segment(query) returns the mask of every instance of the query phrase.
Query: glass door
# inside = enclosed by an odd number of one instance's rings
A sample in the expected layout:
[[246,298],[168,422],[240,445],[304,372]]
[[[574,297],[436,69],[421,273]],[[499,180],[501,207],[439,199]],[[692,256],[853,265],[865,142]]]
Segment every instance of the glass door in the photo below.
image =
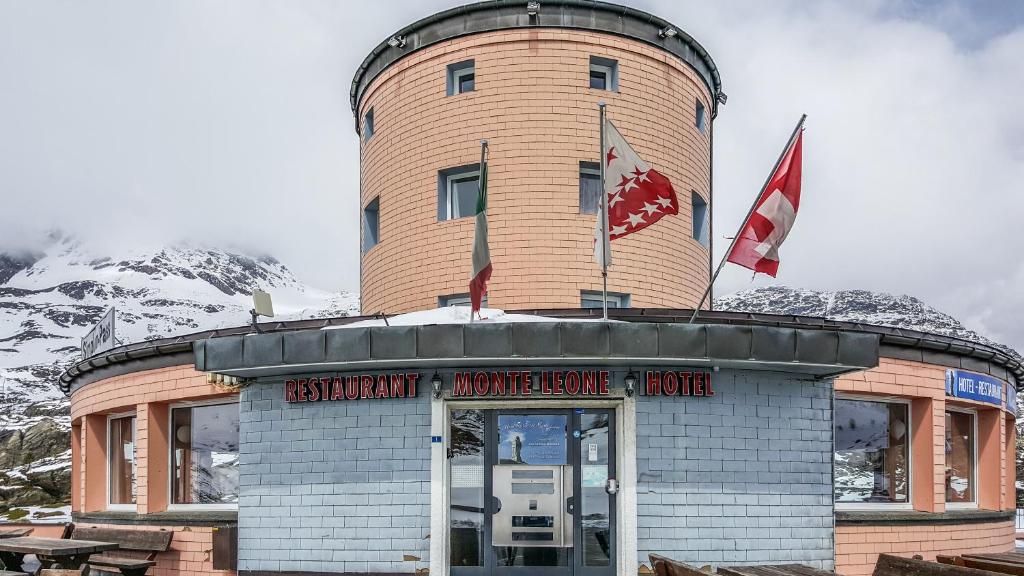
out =
[[451,412],[448,449],[450,520],[448,539],[449,559],[453,576],[493,574],[532,576],[613,575],[615,567],[615,531],[614,480],[614,410],[455,410]]

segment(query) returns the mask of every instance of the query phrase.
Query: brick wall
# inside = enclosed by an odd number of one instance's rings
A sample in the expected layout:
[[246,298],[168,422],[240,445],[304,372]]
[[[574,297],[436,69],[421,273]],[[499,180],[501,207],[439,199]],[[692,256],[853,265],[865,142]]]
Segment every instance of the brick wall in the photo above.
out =
[[429,550],[430,412],[429,396],[383,401],[362,401],[290,405],[284,402],[281,381],[251,385],[242,392],[240,433],[239,570],[342,572],[409,572],[429,566]]
[[867,575],[872,573],[878,554],[885,553],[909,557],[919,553],[927,560],[935,560],[936,554],[1001,553],[1014,550],[1014,523],[1010,521],[980,524],[888,526],[836,526],[836,571],[847,576]]
[[[417,51],[388,67],[368,87],[360,106],[360,121],[367,110],[374,108],[374,136],[361,145],[361,207],[379,197],[379,244],[362,256],[361,289],[363,313],[398,313],[437,307],[437,296],[468,292],[474,225],[473,217],[438,222],[438,170],[480,162],[480,139],[489,139],[488,213],[490,252],[495,269],[489,285],[489,306],[503,308],[579,307],[581,290],[602,289],[591,257],[595,214],[579,214],[579,161],[597,161],[599,154],[598,101],[607,101],[608,116],[649,165],[670,179],[679,198],[680,214],[662,219],[656,225],[615,242],[615,266],[609,270],[608,290],[630,294],[635,307],[693,307],[709,281],[708,250],[692,237],[691,191],[710,197],[710,138],[695,127],[695,100],[700,99],[709,112],[711,99],[704,84],[690,67],[657,47],[612,35],[576,30],[528,29],[479,33],[440,42]],[[589,61],[591,54],[619,61],[619,91],[589,89]],[[475,60],[475,91],[446,97],[446,66],[469,59]]]
[[771,375],[724,371],[715,375],[715,397],[639,397],[637,404],[638,536],[639,559],[644,562],[651,551],[691,564],[802,563],[825,568],[833,567],[832,438],[830,383],[792,379]]

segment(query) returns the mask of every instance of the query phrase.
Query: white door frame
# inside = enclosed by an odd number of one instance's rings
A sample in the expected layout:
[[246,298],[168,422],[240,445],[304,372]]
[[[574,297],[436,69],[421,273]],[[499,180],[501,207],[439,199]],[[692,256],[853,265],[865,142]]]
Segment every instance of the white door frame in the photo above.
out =
[[616,500],[617,574],[635,574],[638,566],[637,544],[636,399],[620,395],[600,400],[581,400],[561,399],[520,401],[466,400],[451,401],[443,399],[432,399],[431,406],[430,559],[430,574],[449,575],[449,558],[448,541],[449,511],[448,470],[446,452],[449,440],[449,414],[452,409],[473,408],[484,410],[502,409],[559,408],[613,408],[616,416],[616,466],[620,488]]

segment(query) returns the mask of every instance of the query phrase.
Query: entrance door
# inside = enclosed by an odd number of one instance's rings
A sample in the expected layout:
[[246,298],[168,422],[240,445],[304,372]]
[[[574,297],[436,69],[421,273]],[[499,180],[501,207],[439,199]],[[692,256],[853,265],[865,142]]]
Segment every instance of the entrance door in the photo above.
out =
[[505,410],[499,411],[457,410],[452,412],[449,451],[449,491],[451,503],[449,541],[451,572],[454,576],[485,574],[535,576],[602,576],[615,574],[615,487],[608,482],[615,479],[614,412],[608,409],[569,410]]

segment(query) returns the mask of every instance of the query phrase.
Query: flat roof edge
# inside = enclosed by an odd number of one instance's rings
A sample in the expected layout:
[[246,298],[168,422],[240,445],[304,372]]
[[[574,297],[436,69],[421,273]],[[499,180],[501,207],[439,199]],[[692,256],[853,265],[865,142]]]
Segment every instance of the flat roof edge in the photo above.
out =
[[[554,28],[587,30],[630,38],[665,50],[693,68],[703,80],[711,96],[712,116],[717,114],[722,85],[719,70],[707,50],[680,27],[652,14],[631,7],[593,0],[542,0],[537,15],[529,15],[526,0],[490,0],[456,7],[428,16],[402,28],[377,45],[355,71],[350,90],[350,105],[356,117],[356,131],[359,131],[358,110],[363,94],[370,83],[392,64],[424,48],[455,38],[480,33],[522,28]],[[663,37],[658,32],[668,28],[676,31],[674,35]],[[390,45],[391,39],[401,39],[401,45]]]

